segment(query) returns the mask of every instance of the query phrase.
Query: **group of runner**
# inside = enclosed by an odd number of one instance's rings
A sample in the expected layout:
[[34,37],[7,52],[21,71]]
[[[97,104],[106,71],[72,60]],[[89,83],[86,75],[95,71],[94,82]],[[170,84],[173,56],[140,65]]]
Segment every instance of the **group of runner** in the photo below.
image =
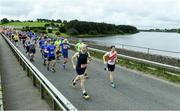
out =
[[[18,44],[18,41],[22,41],[23,46],[30,60],[30,61],[34,61],[34,56],[36,52],[36,47],[39,46],[43,60],[43,65],[47,66],[47,71],[52,70],[50,71],[56,72],[55,68],[56,62],[57,59],[59,61],[60,57],[64,57],[62,66],[65,70],[68,59],[68,54],[70,47],[69,41],[66,39],[62,37],[57,37],[56,40],[53,39],[44,34],[40,34],[39,37],[34,33],[30,32],[18,32],[13,30],[7,29],[3,33],[10,38],[15,44],[18,48],[17,42]],[[88,51],[88,46],[85,44],[80,40],[79,41],[75,46],[76,52],[72,57],[71,59],[72,65],[75,70],[77,74],[73,79],[72,81],[72,85],[74,88],[79,80],[83,96],[83,98],[87,99],[91,98],[90,97],[87,92],[84,84],[86,79],[88,79],[87,72],[87,67],[90,62],[91,62],[92,58],[89,52]],[[115,88],[114,79],[114,75],[115,65],[118,59],[117,58],[117,52],[115,51],[115,47],[113,44],[110,48],[110,51],[105,54],[104,53],[103,60],[105,65],[107,65],[105,69],[105,70],[109,72],[109,76],[111,87]],[[38,40],[38,44],[37,46],[37,42]],[[13,38],[18,37],[15,39]]]

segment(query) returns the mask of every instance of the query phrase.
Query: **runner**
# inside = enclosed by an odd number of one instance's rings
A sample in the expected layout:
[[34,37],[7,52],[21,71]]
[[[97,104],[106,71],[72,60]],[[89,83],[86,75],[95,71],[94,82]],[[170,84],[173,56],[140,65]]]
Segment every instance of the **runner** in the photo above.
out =
[[68,60],[68,50],[70,47],[70,46],[67,39],[64,39],[63,43],[61,44],[60,45],[60,51],[62,54],[64,58],[63,68],[65,69],[66,64]]
[[111,51],[106,53],[103,57],[104,64],[107,64],[107,68],[104,69],[108,71],[109,71],[109,78],[111,83],[111,87],[115,88],[114,80],[114,76],[115,64],[117,61],[117,52],[115,50],[115,46],[113,45],[109,48],[111,48]]
[[56,58],[58,61],[61,54],[60,49],[60,44],[62,43],[60,39],[61,38],[57,38],[54,44],[56,47]]
[[21,39],[22,39],[23,48],[25,49],[26,47],[25,48],[25,43],[27,36],[24,34],[23,34]]
[[35,47],[36,49],[36,41],[35,40],[31,40],[29,47],[30,61],[34,62],[34,58],[36,51]]
[[16,47],[18,47],[18,44],[19,38],[17,34],[14,34],[13,40]]
[[[72,82],[72,86],[75,87],[76,83],[76,80],[77,82],[80,78],[80,84],[83,94],[83,98],[85,99],[89,99],[90,97],[87,93],[85,89],[85,84],[84,86],[85,79],[84,74],[87,67],[87,63],[89,63],[91,59],[91,57],[89,53],[87,51],[87,46],[84,44],[82,44],[80,50],[81,48],[80,52],[75,53],[73,57],[72,56],[72,60],[73,68],[76,69],[77,75],[73,80]],[[74,60],[76,60],[77,58],[77,65],[75,65]]]
[[39,47],[42,49],[40,51],[42,55],[42,59],[44,57],[42,47],[43,46],[45,41],[44,38],[45,37],[41,37],[39,41]]
[[76,43],[75,47],[78,53],[79,51],[80,53],[80,48],[83,43],[82,44],[82,40],[79,40],[77,44]]
[[[75,46],[75,50],[76,48],[77,52],[80,52],[81,45],[85,44],[81,41],[83,40],[79,40],[77,44]],[[84,74],[84,75],[87,80],[89,78],[87,74],[87,67]]]
[[48,44],[46,40],[44,43],[45,44],[41,46],[42,52],[44,53],[42,53],[44,57],[43,58],[44,60],[43,65],[46,65],[48,53],[47,48]]
[[52,40],[48,40],[48,43],[51,44],[47,46],[48,56],[47,70],[49,71],[49,70],[51,66],[51,69],[53,72],[57,72],[55,70],[55,62],[56,64],[55,55],[55,49],[56,47],[52,44],[54,43],[50,41]]
[[30,56],[29,53],[29,47],[31,43],[30,39],[31,38],[27,37],[25,42],[26,52],[27,55]]

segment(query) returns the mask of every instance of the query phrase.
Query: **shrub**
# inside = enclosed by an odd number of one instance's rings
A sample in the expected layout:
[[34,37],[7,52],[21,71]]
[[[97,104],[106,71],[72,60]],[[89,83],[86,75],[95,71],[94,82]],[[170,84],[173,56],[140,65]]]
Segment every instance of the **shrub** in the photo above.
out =
[[52,33],[52,29],[48,29],[48,33]]
[[56,34],[57,36],[61,34],[60,32],[55,32],[55,36]]

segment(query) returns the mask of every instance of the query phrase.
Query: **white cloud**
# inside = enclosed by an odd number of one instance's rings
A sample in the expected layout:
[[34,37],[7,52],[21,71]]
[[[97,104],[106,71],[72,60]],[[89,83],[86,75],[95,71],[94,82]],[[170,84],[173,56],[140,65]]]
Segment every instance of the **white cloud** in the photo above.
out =
[[6,17],[10,19],[19,19],[24,20],[31,19],[35,20],[37,18],[57,19],[70,20],[75,19],[91,21],[105,22],[119,24],[125,24],[134,25],[140,28],[175,28],[180,27],[180,0],[0,0],[0,19]]

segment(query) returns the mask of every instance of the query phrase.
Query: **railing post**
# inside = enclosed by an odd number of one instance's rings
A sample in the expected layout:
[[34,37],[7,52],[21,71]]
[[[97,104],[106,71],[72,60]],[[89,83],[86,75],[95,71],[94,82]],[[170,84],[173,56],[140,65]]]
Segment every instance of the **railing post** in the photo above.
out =
[[32,75],[33,81],[33,86],[36,86],[36,78],[34,74]]
[[22,67],[23,65],[23,70],[27,71],[26,70],[25,63],[23,61]]
[[55,110],[57,109],[57,105],[56,101],[52,98],[52,109]]
[[27,75],[29,78],[30,74],[30,70],[27,66]]
[[41,99],[44,99],[44,88],[42,84],[40,84],[40,89],[41,95]]

